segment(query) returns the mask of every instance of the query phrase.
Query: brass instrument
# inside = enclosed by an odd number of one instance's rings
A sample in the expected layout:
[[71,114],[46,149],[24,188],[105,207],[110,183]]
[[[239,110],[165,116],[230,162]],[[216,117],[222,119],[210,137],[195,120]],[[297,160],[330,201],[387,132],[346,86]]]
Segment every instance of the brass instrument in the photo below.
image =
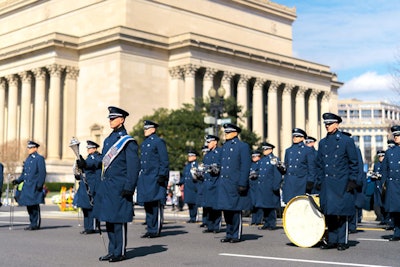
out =
[[280,172],[281,174],[285,174],[286,172],[286,167],[284,162],[279,160],[277,157],[272,157],[270,160],[270,161],[272,165],[276,165],[276,166]]
[[377,172],[375,172],[371,170],[370,169],[367,173],[367,177],[369,177],[373,180],[380,180],[382,178],[382,174],[381,174]]
[[193,166],[190,170],[191,173],[194,180],[204,180],[204,175],[205,173],[209,173],[214,176],[218,176],[219,172],[219,167],[216,163],[212,164],[208,165],[209,164],[200,163],[198,166],[198,167]]

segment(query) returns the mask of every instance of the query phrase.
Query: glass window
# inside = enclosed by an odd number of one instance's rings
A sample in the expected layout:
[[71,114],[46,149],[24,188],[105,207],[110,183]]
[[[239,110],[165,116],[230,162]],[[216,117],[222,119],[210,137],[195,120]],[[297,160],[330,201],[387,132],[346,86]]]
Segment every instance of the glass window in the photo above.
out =
[[359,118],[359,110],[350,110],[350,118]]
[[372,117],[372,113],[371,110],[362,110],[361,113],[362,118],[370,118]]
[[382,110],[374,110],[373,113],[374,118],[382,118]]

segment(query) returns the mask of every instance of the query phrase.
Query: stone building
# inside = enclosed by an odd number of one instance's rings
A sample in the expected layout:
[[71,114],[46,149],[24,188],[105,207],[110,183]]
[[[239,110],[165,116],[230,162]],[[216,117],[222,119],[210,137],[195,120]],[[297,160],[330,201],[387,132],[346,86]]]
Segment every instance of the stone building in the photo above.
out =
[[0,144],[16,140],[33,139],[41,144],[52,179],[70,177],[70,165],[74,157],[68,145],[73,135],[83,142],[89,138],[100,143],[110,132],[107,118],[107,105],[119,106],[131,112],[126,124],[128,130],[143,116],[160,107],[175,109],[186,103],[194,103],[194,98],[207,96],[209,88],[225,87],[226,96],[235,96],[239,105],[252,114],[244,122],[245,126],[275,145],[279,155],[291,144],[291,127],[304,128],[311,136],[321,137],[321,113],[329,111],[337,112],[337,90],[342,85],[328,66],[293,57],[292,47],[292,25],[296,18],[296,10],[267,0],[82,0],[76,1],[54,0],[0,0],[0,126]]
[[351,133],[356,145],[359,146],[365,164],[371,166],[375,159],[377,150],[387,150],[387,139],[393,139],[391,131],[391,126],[400,124],[400,106],[381,101],[362,101],[353,99],[338,100],[338,113],[342,118],[341,129]]

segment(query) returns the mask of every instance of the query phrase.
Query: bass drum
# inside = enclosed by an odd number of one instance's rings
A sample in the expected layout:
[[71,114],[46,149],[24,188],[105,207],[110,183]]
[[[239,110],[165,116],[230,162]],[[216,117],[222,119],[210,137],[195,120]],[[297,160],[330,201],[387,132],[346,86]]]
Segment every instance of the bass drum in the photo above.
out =
[[283,215],[283,225],[285,233],[290,241],[296,245],[305,248],[314,246],[321,240],[325,232],[325,220],[324,216],[319,209],[319,197],[316,195],[303,195],[292,198],[286,206]]

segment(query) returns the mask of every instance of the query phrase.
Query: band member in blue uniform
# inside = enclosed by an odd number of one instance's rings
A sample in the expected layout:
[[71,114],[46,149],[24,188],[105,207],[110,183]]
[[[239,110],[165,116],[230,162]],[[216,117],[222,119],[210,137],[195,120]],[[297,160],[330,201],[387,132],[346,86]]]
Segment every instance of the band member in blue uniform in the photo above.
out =
[[242,210],[249,210],[251,207],[251,202],[248,195],[249,179],[249,174],[251,162],[250,153],[250,149],[248,144],[239,140],[238,135],[241,131],[241,128],[236,125],[230,123],[223,125],[225,134],[225,139],[226,141],[222,147],[220,176],[218,180],[217,199],[217,208],[223,211],[226,224],[226,237],[220,240],[223,243],[236,243],[241,241],[242,231]]
[[20,206],[26,206],[29,215],[30,225],[24,229],[26,230],[36,230],[40,229],[41,221],[40,208],[40,204],[44,202],[44,196],[43,187],[45,182],[46,174],[46,166],[45,162],[44,157],[37,153],[39,144],[33,141],[29,141],[27,145],[28,153],[29,154],[24,163],[21,176],[17,179],[12,182],[14,185],[19,184],[23,182],[23,186],[17,201]]
[[251,159],[252,161],[250,169],[249,178],[249,193],[252,205],[251,212],[251,225],[257,225],[262,224],[263,218],[263,209],[255,206],[256,202],[257,189],[259,181],[258,180],[260,166],[261,152],[258,150],[254,150],[251,155]]
[[100,261],[118,262],[126,259],[127,231],[127,223],[132,221],[133,217],[133,196],[137,182],[140,165],[138,154],[138,146],[136,142],[127,132],[124,126],[125,118],[130,114],[119,107],[108,106],[109,114],[108,116],[111,129],[113,130],[109,136],[104,140],[102,153],[103,155],[103,169],[100,186],[100,190],[96,190],[96,194],[100,194],[98,199],[99,203],[94,204],[99,206],[98,220],[106,222],[106,227],[109,240],[108,249],[108,254],[99,258]]
[[169,177],[169,163],[167,149],[165,141],[156,134],[156,129],[160,126],[156,123],[145,119],[144,124],[144,131],[145,139],[141,145],[141,169],[138,182],[137,195],[137,202],[144,206],[146,215],[147,232],[140,237],[145,238],[152,238],[159,237],[161,232],[163,220],[163,207],[166,201],[166,189]]
[[379,225],[383,225],[386,224],[385,219],[385,215],[386,213],[384,209],[383,200],[382,198],[383,194],[383,185],[381,177],[382,170],[382,163],[384,159],[385,155],[385,151],[383,150],[378,150],[377,153],[377,160],[374,165],[373,169],[373,173],[374,174],[369,177],[368,177],[371,181],[372,186],[374,190],[373,189],[372,202],[372,206],[377,218],[380,222]]
[[287,203],[294,197],[308,193],[311,193],[315,182],[315,155],[312,149],[304,144],[304,139],[308,136],[304,130],[295,127],[292,131],[292,138],[293,142],[292,146],[286,149],[284,161],[287,169],[284,178],[282,191],[283,197],[283,201]]
[[262,227],[259,227],[260,230],[275,230],[277,217],[276,211],[280,206],[280,189],[282,180],[282,176],[276,165],[279,160],[280,159],[273,155],[273,149],[275,146],[264,141],[261,145],[263,152],[264,157],[260,160],[259,167],[258,186],[257,186],[255,207],[263,209],[263,213],[264,223]]
[[394,137],[395,146],[391,148],[386,151],[385,156],[382,163],[382,179],[386,184],[385,207],[386,212],[390,213],[390,217],[393,221],[394,232],[392,236],[388,241],[400,241],[400,126],[396,125],[391,127],[391,131]]
[[82,209],[83,214],[84,218],[84,230],[79,233],[84,234],[90,234],[95,233],[96,228],[97,224],[95,217],[93,213],[94,199],[96,194],[96,186],[100,183],[101,179],[102,165],[102,156],[97,150],[99,145],[93,141],[87,140],[87,149],[88,155],[86,161],[80,154],[80,158],[76,163],[79,169],[83,171],[82,175],[75,176],[76,179],[79,180],[79,187],[77,192],[74,198],[74,204]]
[[197,152],[192,149],[188,151],[187,158],[188,161],[183,170],[182,175],[180,182],[184,189],[184,203],[188,204],[189,214],[189,219],[186,223],[195,223],[197,220],[198,208],[197,204],[198,198],[198,185],[200,182],[196,176],[192,174],[192,169],[198,169],[197,156]]
[[348,248],[348,216],[354,215],[355,209],[355,191],[358,186],[359,170],[357,151],[353,140],[339,130],[339,123],[343,121],[340,117],[332,113],[325,113],[322,115],[327,132],[327,136],[319,142],[317,160],[316,160],[318,184],[321,184],[320,205],[324,214],[328,230],[328,242],[321,245],[321,249],[327,249],[336,248],[341,251]]
[[208,150],[206,154],[203,159],[203,164],[207,166],[214,166],[204,173],[203,190],[203,214],[205,210],[207,215],[206,219],[206,223],[207,229],[203,230],[203,233],[219,233],[221,225],[221,211],[216,209],[217,199],[217,182],[218,178],[221,159],[221,149],[218,145],[219,137],[212,135],[206,135],[205,140]]

